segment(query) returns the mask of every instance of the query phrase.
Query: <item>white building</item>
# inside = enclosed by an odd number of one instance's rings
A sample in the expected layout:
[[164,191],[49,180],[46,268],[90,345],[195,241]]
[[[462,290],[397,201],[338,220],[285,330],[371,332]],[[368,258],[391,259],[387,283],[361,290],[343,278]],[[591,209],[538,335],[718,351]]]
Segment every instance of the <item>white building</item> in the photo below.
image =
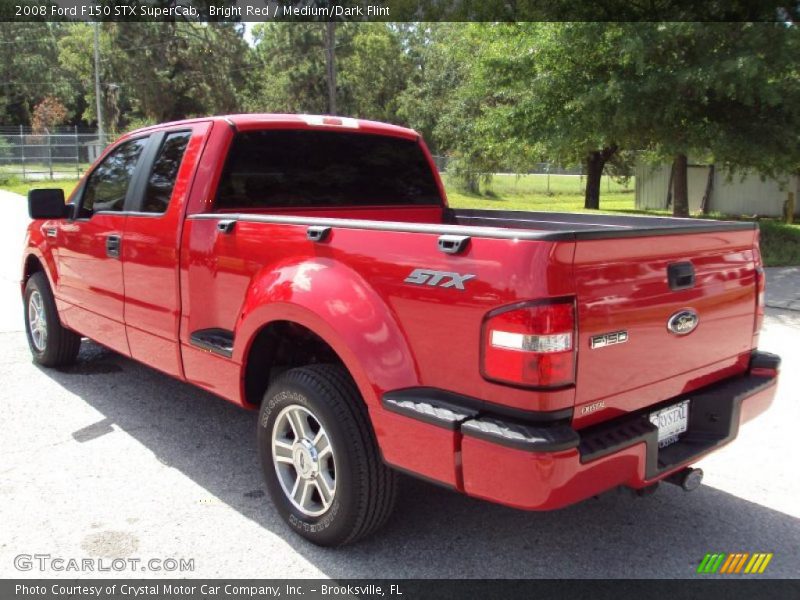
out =
[[[796,175],[789,175],[782,181],[769,178],[763,179],[757,174],[746,174],[743,180],[741,172],[729,178],[727,173],[720,169],[714,169],[708,208],[711,212],[734,215],[754,215],[780,217],[789,192],[795,192],[795,214],[800,216],[800,178]],[[639,160],[635,168],[635,205],[637,209],[667,209],[667,201],[670,181],[671,165],[667,164],[651,165]],[[708,186],[711,169],[709,165],[699,164],[690,164],[688,170],[688,190],[690,213],[700,212],[702,199]]]

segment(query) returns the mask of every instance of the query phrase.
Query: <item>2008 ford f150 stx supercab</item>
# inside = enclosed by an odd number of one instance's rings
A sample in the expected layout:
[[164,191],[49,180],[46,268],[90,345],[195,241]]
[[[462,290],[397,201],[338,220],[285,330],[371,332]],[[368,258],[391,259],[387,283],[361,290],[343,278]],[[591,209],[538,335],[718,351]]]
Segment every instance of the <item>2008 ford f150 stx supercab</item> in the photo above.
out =
[[414,130],[347,118],[297,115],[243,115],[183,121],[137,130],[114,143],[88,172],[66,203],[60,190],[34,190],[29,194],[30,225],[24,251],[22,286],[27,334],[35,362],[51,367],[75,361],[83,336],[244,407],[260,409],[257,441],[269,494],[291,528],[317,544],[342,545],[370,533],[386,520],[394,501],[396,470],[408,472],[473,496],[525,510],[557,509],[621,485],[646,491],[665,478],[692,489],[702,473],[687,466],[736,437],[740,424],[765,411],[774,397],[780,359],[756,350],[764,303],[764,282],[755,224],[670,218],[451,209],[427,148]]

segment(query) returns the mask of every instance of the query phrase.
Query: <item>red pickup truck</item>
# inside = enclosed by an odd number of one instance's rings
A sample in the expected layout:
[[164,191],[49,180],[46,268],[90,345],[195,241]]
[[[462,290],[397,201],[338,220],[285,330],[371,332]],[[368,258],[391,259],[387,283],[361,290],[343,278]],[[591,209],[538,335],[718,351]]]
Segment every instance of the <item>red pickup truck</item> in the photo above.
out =
[[618,486],[649,492],[663,478],[692,490],[703,474],[687,466],[736,437],[740,424],[767,409],[775,393],[780,358],[756,350],[764,303],[764,283],[755,224],[653,217],[450,209],[432,158],[418,133],[401,127],[347,118],[297,115],[240,115],[176,122],[133,131],[108,148],[65,203],[61,190],[33,190],[29,196],[30,224],[24,250],[22,283],[26,331],[35,362],[54,367],[76,360],[82,336],[247,408],[260,408],[257,443],[270,496],[292,530],[320,545],[339,545],[355,541],[382,525],[393,506],[397,471],[407,472],[466,494],[521,509],[546,510],[566,506]]

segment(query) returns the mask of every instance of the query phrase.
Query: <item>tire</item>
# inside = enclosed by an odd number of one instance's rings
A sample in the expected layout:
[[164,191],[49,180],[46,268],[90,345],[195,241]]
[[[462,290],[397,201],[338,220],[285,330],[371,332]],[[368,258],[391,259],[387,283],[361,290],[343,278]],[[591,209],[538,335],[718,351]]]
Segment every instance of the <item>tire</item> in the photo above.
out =
[[[42,272],[36,272],[28,280],[25,288],[24,301],[24,313],[25,331],[34,362],[47,367],[65,366],[75,362],[80,348],[81,337],[61,324],[47,276]],[[34,315],[38,315],[38,320]]]
[[[349,374],[342,367],[330,365],[315,365],[286,371],[270,386],[261,405],[257,439],[262,467],[269,493],[281,517],[299,535],[320,546],[340,546],[356,542],[380,528],[392,513],[396,494],[396,473],[382,462],[365,404]],[[306,429],[306,435],[296,436],[296,429]],[[297,490],[292,501],[290,487]],[[307,486],[307,495],[300,486]]]

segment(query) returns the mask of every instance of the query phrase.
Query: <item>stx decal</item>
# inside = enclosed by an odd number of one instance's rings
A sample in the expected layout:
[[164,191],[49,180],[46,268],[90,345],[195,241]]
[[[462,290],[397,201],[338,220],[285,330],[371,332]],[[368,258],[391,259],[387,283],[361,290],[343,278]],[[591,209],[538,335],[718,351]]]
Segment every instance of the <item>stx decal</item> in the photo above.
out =
[[404,281],[411,284],[419,285],[438,286],[444,288],[455,288],[461,290],[465,289],[464,283],[477,276],[473,274],[460,274],[453,272],[438,271],[423,269],[414,269]]

